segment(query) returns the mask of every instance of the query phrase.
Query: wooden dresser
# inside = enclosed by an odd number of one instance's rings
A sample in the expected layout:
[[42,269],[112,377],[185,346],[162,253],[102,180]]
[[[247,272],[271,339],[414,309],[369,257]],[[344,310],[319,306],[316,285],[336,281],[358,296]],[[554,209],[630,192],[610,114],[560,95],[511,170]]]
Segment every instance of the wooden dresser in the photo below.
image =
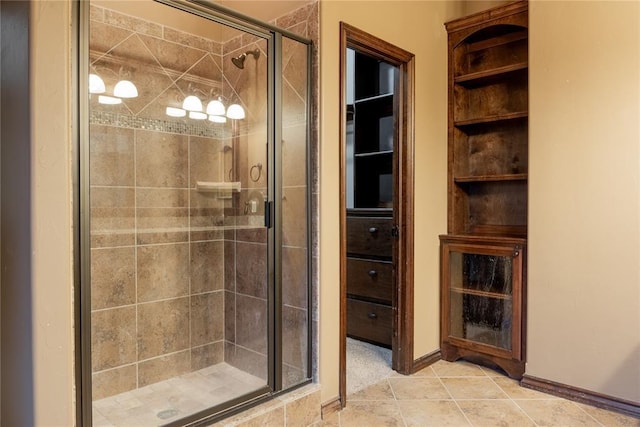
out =
[[392,252],[392,218],[388,216],[381,216],[379,212],[358,211],[350,213],[347,219],[347,318],[347,332],[348,336],[388,347],[391,345],[393,331],[392,318],[392,299],[394,282],[393,275]]

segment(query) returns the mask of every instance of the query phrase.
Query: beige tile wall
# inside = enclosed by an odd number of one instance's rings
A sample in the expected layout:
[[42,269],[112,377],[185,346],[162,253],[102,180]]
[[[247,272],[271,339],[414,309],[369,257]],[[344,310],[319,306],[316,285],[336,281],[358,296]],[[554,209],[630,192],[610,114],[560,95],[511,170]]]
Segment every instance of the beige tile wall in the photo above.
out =
[[[102,115],[90,125],[91,237],[92,246],[91,269],[93,398],[99,399],[221,362],[224,357],[224,236],[221,230],[224,202],[209,193],[194,191],[196,181],[221,181],[222,148],[226,137],[223,131],[218,138],[193,136],[193,128],[186,132],[148,129],[150,124],[166,125],[165,106],[177,106],[194,85],[208,92],[207,83],[216,90],[221,86],[221,45],[217,43],[92,5],[90,46],[92,71],[104,78],[109,93],[119,78],[127,77],[135,82],[140,95],[115,106],[101,105],[92,95],[90,112]],[[144,124],[136,123],[137,118],[146,120]]]

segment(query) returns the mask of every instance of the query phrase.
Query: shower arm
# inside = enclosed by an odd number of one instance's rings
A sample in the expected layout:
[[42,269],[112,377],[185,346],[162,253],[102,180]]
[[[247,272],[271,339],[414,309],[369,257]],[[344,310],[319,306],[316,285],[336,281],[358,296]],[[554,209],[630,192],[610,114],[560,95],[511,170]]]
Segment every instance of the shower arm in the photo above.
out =
[[260,50],[261,49],[257,48],[256,49],[247,51],[243,53],[236,57],[231,57],[231,61],[236,67],[240,69],[244,69],[244,65],[247,55],[252,55],[256,61],[260,56]]

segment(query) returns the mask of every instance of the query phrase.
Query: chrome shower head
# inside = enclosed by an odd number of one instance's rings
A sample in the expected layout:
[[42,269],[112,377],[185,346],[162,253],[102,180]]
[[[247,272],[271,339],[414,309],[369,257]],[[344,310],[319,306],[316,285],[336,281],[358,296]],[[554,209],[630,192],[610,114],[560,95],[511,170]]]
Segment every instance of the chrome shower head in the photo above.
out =
[[236,57],[231,58],[232,63],[237,67],[240,69],[244,69],[244,63],[246,59],[247,55],[252,55],[256,61],[259,57],[260,55],[260,51],[257,47],[256,49],[252,51],[248,51]]

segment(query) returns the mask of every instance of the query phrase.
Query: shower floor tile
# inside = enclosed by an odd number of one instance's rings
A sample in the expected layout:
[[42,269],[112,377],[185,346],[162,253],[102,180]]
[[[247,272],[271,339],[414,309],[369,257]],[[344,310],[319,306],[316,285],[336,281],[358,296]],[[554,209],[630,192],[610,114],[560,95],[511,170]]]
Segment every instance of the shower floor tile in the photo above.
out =
[[102,427],[129,426],[143,427],[150,426],[161,426],[255,390],[265,385],[265,381],[224,363],[216,365],[121,394],[98,400],[93,403],[93,425]]

